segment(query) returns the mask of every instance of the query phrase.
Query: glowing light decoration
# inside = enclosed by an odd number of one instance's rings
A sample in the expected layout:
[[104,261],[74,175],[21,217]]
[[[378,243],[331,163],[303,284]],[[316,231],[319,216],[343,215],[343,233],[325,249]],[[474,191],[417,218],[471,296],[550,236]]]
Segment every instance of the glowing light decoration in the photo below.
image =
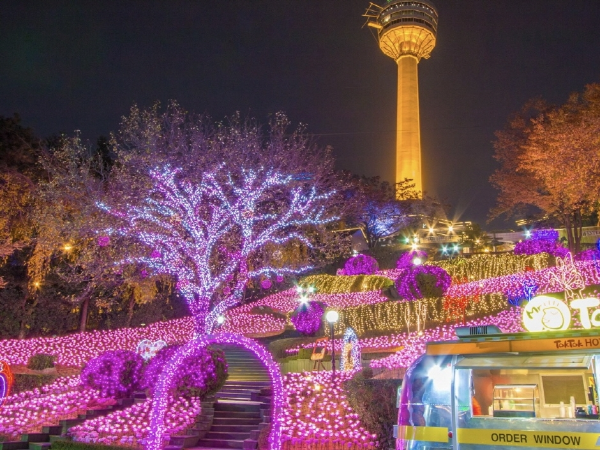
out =
[[600,327],[600,299],[594,297],[588,298],[578,298],[570,301],[569,305],[557,298],[546,296],[539,296],[534,298],[523,308],[523,325],[528,331],[535,332],[566,330],[571,328],[572,310],[575,310],[579,316],[579,320],[583,328],[588,329],[595,327]]
[[352,328],[348,327],[344,333],[343,338],[342,354],[340,367],[342,371],[357,370],[361,368],[361,352],[358,337]]
[[81,367],[91,359],[108,350],[128,350],[135,349],[140,340],[147,339],[153,341],[163,339],[169,344],[186,342],[193,337],[194,325],[192,318],[188,317],[169,321],[160,322],[137,328],[124,328],[113,330],[100,330],[57,337],[45,337],[26,339],[14,339],[0,340],[0,352],[11,365],[26,365],[30,357],[39,353],[51,354],[57,356],[56,364],[72,367]]
[[302,304],[291,314],[290,319],[296,330],[305,335],[314,335],[319,329],[321,325],[323,316],[325,309],[323,305],[318,302],[307,302]]
[[403,269],[411,267],[413,265],[419,265],[423,263],[427,260],[428,254],[424,251],[414,250],[410,252],[403,253],[397,261],[396,266],[397,269]]
[[551,273],[551,277],[561,286],[564,291],[565,298],[567,301],[576,297],[581,297],[581,292],[574,293],[575,289],[581,291],[585,286],[585,282],[583,277],[573,260],[572,254],[568,253],[564,258],[556,257],[556,270]]
[[266,367],[270,375],[273,390],[272,403],[272,425],[269,437],[269,450],[280,450],[282,446],[282,439],[281,420],[284,402],[284,394],[282,378],[279,366],[270,353],[264,346],[253,340],[242,336],[226,333],[214,335],[201,335],[180,347],[173,355],[159,377],[155,389],[150,418],[150,430],[146,450],[162,450],[168,429],[165,422],[165,415],[170,400],[168,394],[172,387],[176,371],[186,358],[193,355],[198,351],[211,344],[225,344],[241,346],[253,352]]
[[370,275],[374,274],[378,271],[379,267],[376,259],[370,256],[366,255],[359,254],[348,259],[345,264],[343,272],[340,274],[349,276],[356,275]]
[[[86,421],[69,429],[69,435],[77,442],[117,446],[122,447],[141,448],[146,443],[149,432],[149,416],[152,403],[151,399],[147,399],[140,403],[137,403],[126,409],[113,412],[106,416],[97,417]],[[196,418],[201,412],[201,401],[197,398],[176,398],[169,403],[166,413],[166,420],[169,437],[179,434],[185,435],[187,429],[193,427]]]
[[557,231],[552,229],[539,229],[532,232],[529,238],[516,244],[514,250],[514,255],[531,255],[544,252],[557,257],[565,257],[569,251],[558,243],[559,235]]
[[558,299],[546,296],[538,296],[529,301],[523,310],[523,325],[528,331],[535,332],[564,330],[568,329],[571,321],[571,313],[569,308],[565,303]]
[[364,450],[377,448],[377,436],[368,432],[361,422],[359,417],[349,404],[342,383],[352,377],[354,373],[350,371],[342,372],[337,375],[336,380],[332,383],[330,370],[319,372],[287,373],[284,380],[286,405],[281,421],[285,444],[283,448],[287,450],[330,449]]
[[298,242],[308,247],[313,245],[305,235],[307,226],[321,225],[337,219],[326,213],[325,202],[333,193],[320,194],[314,186],[295,181],[293,175],[286,175],[265,169],[228,171],[224,165],[203,174],[201,182],[193,183],[183,177],[182,170],[168,166],[150,172],[154,184],[149,194],[141,205],[130,205],[120,212],[102,204],[97,205],[124,222],[124,226],[111,232],[135,239],[148,247],[148,256],[133,256],[121,263],[142,263],[154,272],[178,277],[177,288],[186,300],[196,323],[196,334],[211,334],[219,316],[239,302],[249,279],[254,277],[281,276],[306,270],[311,266],[289,267],[278,264],[260,263],[259,254],[266,244],[281,246],[291,242]]
[[13,376],[8,363],[5,361],[0,360],[0,407],[9,395],[13,382]]
[[168,345],[164,340],[151,341],[147,339],[143,339],[143,340],[139,342],[136,348],[136,352],[146,361],[152,359],[160,350]]

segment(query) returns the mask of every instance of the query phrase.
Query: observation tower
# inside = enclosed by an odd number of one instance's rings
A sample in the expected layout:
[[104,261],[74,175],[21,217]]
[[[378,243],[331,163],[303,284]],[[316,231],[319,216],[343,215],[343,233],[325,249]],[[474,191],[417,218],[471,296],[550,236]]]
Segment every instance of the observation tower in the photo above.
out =
[[436,43],[438,20],[437,10],[429,0],[388,0],[384,7],[371,3],[364,15],[368,18],[367,25],[376,30],[380,49],[397,63],[398,67],[396,164],[395,181],[400,182],[406,178],[412,179],[415,184],[415,189],[422,193],[421,154],[419,106],[418,73],[417,66],[422,57],[428,59]]

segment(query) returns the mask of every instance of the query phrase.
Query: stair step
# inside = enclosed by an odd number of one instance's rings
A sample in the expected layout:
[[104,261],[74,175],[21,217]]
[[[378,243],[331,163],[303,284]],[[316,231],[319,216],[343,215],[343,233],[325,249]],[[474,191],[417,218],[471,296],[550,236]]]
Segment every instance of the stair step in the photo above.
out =
[[28,442],[20,441],[8,441],[4,442],[0,442],[0,450],[25,450],[29,448],[29,444]]
[[[229,450],[229,448],[218,447],[192,447],[185,450]],[[166,446],[164,450],[176,450],[174,449],[169,449]]]
[[215,417],[213,420],[213,426],[243,426],[248,425],[257,426],[261,421],[260,417],[239,417],[226,416],[222,417]]
[[169,445],[177,446],[181,448],[187,448],[196,445],[199,438],[199,434],[188,434],[186,435],[179,435],[171,436],[170,439]]
[[55,442],[59,440],[64,440],[65,438],[64,436],[60,435],[50,435],[49,440],[51,443]]
[[47,442],[49,439],[49,433],[30,433],[26,434],[22,434],[21,437],[21,441],[26,442]]
[[242,449],[244,446],[244,440],[229,440],[207,439],[200,439],[196,445],[201,448],[204,447],[218,448],[225,449],[238,448]]
[[232,411],[219,411],[215,413],[213,421],[223,418],[228,418],[249,419],[260,419],[261,416],[259,412]]
[[228,440],[244,440],[250,437],[250,432],[217,432],[212,430],[203,438],[205,439]]
[[248,392],[233,393],[225,392],[221,392],[217,393],[217,398],[220,399],[242,399],[248,401],[251,399],[251,392],[247,391]]
[[28,445],[29,450],[45,450],[49,449],[52,444],[51,442],[29,442],[29,447]]
[[51,435],[60,435],[62,432],[63,427],[59,425],[55,425],[57,426],[45,426],[41,429],[43,433],[47,433]]
[[215,413],[219,411],[223,411],[250,412],[260,412],[261,403],[257,402],[245,401],[238,401],[236,402],[225,399],[215,403]]
[[258,392],[262,390],[263,388],[256,387],[256,388],[247,387],[239,386],[223,386],[219,392],[219,393],[228,392]]
[[244,424],[246,425],[239,424],[215,425],[214,423],[210,430],[212,432],[246,432],[248,433],[258,428],[253,424]]

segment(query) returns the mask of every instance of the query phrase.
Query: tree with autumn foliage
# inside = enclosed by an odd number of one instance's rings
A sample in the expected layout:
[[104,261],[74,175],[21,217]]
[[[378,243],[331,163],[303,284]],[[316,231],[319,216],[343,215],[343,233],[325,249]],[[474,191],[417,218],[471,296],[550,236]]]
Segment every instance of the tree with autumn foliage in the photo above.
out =
[[490,181],[499,191],[497,205],[491,212],[491,217],[495,218],[502,214],[512,215],[525,212],[532,207],[540,217],[547,216],[556,220],[566,229],[569,248],[575,252],[579,252],[584,220],[597,210],[600,193],[600,84],[590,84],[580,93],[573,93],[563,106],[552,106],[540,100],[529,101],[520,111],[511,118],[506,128],[496,133],[495,158],[502,166],[491,176]]
[[98,310],[109,311],[124,298],[129,298],[126,326],[131,323],[134,302],[145,303],[155,299],[162,281],[146,277],[142,268],[130,266],[117,268],[114,263],[121,259],[130,246],[129,242],[124,241],[110,245],[106,238],[98,234],[98,229],[111,226],[105,215],[97,208],[96,203],[105,199],[108,174],[106,162],[102,154],[76,137],[56,139],[40,158],[40,162],[47,174],[47,179],[39,183],[36,195],[35,219],[36,225],[36,240],[32,255],[28,262],[28,270],[33,290],[43,290],[48,280],[53,276],[60,281],[55,287],[56,294],[79,310],[79,331],[85,331],[91,306]]

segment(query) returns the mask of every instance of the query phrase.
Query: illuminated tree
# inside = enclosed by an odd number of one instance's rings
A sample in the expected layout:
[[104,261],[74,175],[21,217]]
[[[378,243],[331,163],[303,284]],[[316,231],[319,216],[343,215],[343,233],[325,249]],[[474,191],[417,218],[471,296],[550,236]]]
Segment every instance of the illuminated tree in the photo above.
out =
[[418,201],[418,196],[414,188],[414,184],[407,180],[395,186],[383,181],[378,177],[368,178],[350,177],[346,191],[347,202],[353,205],[349,208],[348,217],[349,224],[362,228],[369,248],[375,247],[381,239],[392,237],[396,235],[402,230],[413,224],[414,220],[412,213],[413,204]]
[[154,185],[141,204],[133,204],[122,210],[101,206],[115,216],[124,220],[125,224],[113,233],[138,240],[148,248],[146,255],[128,258],[125,263],[141,262],[159,274],[168,274],[177,278],[177,288],[186,299],[196,322],[197,333],[211,334],[218,317],[241,300],[244,288],[250,278],[265,274],[284,275],[306,269],[310,266],[294,267],[271,263],[271,256],[263,252],[267,244],[282,246],[294,241],[308,247],[312,245],[304,232],[305,228],[322,225],[334,219],[325,209],[330,193],[321,194],[310,184],[266,168],[229,170],[225,163],[205,173],[198,183],[185,178],[181,170],[168,166],[150,171]]
[[497,207],[492,212],[492,218],[504,213],[510,215],[534,207],[541,217],[546,216],[556,219],[566,228],[569,249],[579,252],[584,221],[589,214],[597,210],[597,204],[600,192],[600,84],[587,85],[582,94],[573,94],[565,104],[559,107],[551,107],[541,101],[531,101],[510,121],[506,129],[496,133],[495,157],[502,165],[491,177],[492,184],[500,190]]

